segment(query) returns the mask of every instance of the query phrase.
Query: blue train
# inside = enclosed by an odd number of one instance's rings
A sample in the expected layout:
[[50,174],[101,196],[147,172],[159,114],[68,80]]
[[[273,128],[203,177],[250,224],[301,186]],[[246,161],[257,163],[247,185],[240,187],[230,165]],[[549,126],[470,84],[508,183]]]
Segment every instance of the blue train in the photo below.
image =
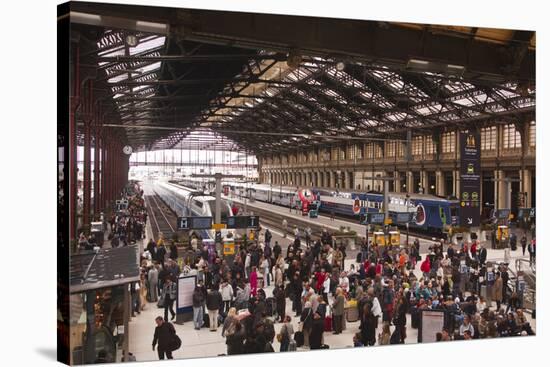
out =
[[[458,224],[458,218],[459,200],[449,200],[432,195],[420,194],[410,194],[390,192],[389,195],[389,203],[388,207],[390,216],[395,224],[396,222],[397,213],[411,213],[412,219],[410,223],[410,228],[419,229],[428,232],[440,233],[448,226]],[[313,189],[312,191],[320,202],[320,210],[324,212],[333,212],[340,215],[351,217],[356,217],[366,213],[380,212],[383,206],[383,194],[374,192],[337,192],[318,189]]]
[[[224,182],[224,192],[227,196],[231,192],[235,197],[252,197],[256,200],[288,207],[299,205],[304,215],[308,212],[308,208],[315,204],[318,210],[325,213],[332,213],[356,219],[362,214],[380,212],[383,207],[383,194],[378,192],[362,192],[342,191],[336,192],[318,188],[308,189],[257,184],[247,184],[236,182]],[[390,216],[395,224],[397,213],[412,213],[412,220],[409,227],[427,232],[442,233],[446,226],[458,224],[458,215],[459,201],[446,199],[431,195],[421,194],[409,194],[390,192],[389,197],[389,210]]]

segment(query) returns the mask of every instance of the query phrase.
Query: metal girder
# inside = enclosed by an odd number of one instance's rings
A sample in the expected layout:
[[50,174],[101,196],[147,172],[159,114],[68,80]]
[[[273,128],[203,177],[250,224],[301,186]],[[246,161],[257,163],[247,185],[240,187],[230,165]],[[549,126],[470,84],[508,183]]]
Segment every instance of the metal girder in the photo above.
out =
[[101,56],[97,57],[97,62],[142,62],[147,61],[156,62],[160,61],[165,62],[177,62],[184,63],[207,62],[247,61],[252,60],[267,60],[284,61],[287,59],[287,55],[275,54],[229,54],[227,55],[172,55],[150,56],[143,55],[127,56]]

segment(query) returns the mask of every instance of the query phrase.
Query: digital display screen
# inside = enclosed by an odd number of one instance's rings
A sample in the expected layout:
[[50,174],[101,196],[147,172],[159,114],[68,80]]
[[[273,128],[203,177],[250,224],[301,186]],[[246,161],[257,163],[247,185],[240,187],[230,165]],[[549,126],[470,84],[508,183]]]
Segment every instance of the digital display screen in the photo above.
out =
[[370,218],[369,223],[374,224],[383,224],[385,219],[385,213],[371,213],[369,214]]
[[211,229],[212,225],[212,217],[192,217],[192,224],[191,228],[194,229]]

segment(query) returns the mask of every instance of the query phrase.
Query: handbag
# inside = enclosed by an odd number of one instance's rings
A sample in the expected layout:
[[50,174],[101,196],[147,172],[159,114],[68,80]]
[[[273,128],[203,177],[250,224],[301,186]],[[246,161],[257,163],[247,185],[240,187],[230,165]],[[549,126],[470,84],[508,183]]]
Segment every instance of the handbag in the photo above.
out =
[[158,308],[164,308],[165,306],[165,295],[163,292],[159,298],[157,305]]
[[276,335],[276,338],[279,343],[281,343],[283,338],[282,334],[280,333]]

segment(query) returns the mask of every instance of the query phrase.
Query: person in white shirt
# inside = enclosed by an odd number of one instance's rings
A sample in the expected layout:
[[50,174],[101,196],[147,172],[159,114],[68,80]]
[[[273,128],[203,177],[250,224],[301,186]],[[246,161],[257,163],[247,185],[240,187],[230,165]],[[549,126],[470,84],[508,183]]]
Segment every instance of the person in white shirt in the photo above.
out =
[[248,280],[250,273],[250,272],[251,254],[247,252],[244,265],[245,269],[245,275]]
[[478,301],[476,305],[477,311],[478,313],[482,313],[487,307],[487,305],[485,300],[483,297],[479,297]]
[[328,296],[330,292],[330,284],[331,278],[330,276],[326,276],[323,285],[323,297],[326,303],[328,304]]
[[347,277],[347,273],[344,271],[343,271],[340,276],[339,281],[339,287],[343,289],[345,293],[349,293],[349,278]]
[[463,322],[460,326],[459,331],[459,335],[463,337],[464,337],[464,333],[467,329],[470,333],[470,335],[474,335],[474,330],[473,326],[470,322],[470,316],[465,314]]

